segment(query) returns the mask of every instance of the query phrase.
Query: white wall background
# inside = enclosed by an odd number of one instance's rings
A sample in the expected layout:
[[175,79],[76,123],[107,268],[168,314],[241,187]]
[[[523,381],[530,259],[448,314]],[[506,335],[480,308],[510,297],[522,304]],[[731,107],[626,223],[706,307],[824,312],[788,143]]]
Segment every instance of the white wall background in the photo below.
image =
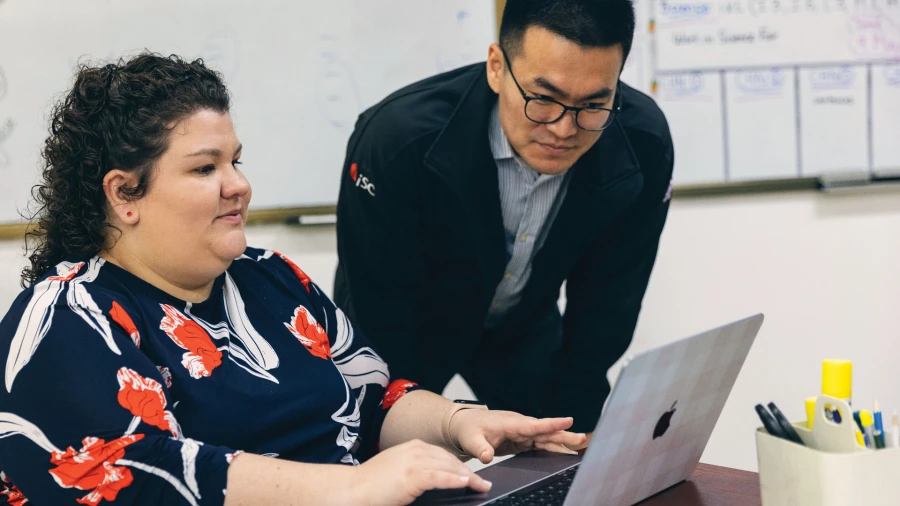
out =
[[[821,359],[836,357],[854,361],[854,406],[870,407],[876,397],[887,412],[900,407],[900,218],[900,194],[830,196],[805,191],[798,193],[674,201],[632,348],[642,350],[758,312],[766,313],[766,320],[703,456],[704,462],[756,471],[754,429],[760,425],[752,406],[775,401],[791,419],[804,419],[803,399],[819,392]],[[250,227],[247,232],[250,244],[279,250],[296,261],[325,290],[331,294],[336,257],[334,227],[294,228],[286,226]],[[0,242],[0,311],[4,312],[19,291],[18,273],[24,263],[19,242]],[[453,397],[468,395],[462,382],[453,382],[446,393]]]

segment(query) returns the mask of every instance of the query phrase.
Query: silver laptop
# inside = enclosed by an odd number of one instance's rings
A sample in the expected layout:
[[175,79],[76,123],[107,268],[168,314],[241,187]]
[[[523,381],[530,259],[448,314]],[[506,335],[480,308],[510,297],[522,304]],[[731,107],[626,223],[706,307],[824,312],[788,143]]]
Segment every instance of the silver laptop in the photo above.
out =
[[730,324],[638,354],[628,360],[621,370],[594,433],[592,443],[583,457],[542,452],[527,452],[481,470],[477,474],[494,483],[492,490],[484,495],[465,490],[430,490],[413,504],[418,505],[486,505],[497,506],[534,504],[628,506],[643,500],[685,480],[692,475],[763,321],[763,315],[759,314]]

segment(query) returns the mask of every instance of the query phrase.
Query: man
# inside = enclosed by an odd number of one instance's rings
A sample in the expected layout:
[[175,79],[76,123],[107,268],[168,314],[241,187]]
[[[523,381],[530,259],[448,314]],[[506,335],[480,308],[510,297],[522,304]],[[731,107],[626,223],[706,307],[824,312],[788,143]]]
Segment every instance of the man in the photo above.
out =
[[[388,361],[393,373],[438,392],[459,371],[481,401],[493,409],[511,409],[535,416],[573,416],[575,431],[592,431],[608,393],[607,370],[625,351],[631,340],[667,213],[674,151],[665,117],[650,98],[617,81],[631,46],[635,20],[631,0],[508,0],[501,24],[500,43],[489,46],[487,62],[438,75],[400,90],[361,115],[349,142],[338,204],[338,267],[335,284],[336,300]],[[567,302],[563,317],[556,304],[565,281]]]

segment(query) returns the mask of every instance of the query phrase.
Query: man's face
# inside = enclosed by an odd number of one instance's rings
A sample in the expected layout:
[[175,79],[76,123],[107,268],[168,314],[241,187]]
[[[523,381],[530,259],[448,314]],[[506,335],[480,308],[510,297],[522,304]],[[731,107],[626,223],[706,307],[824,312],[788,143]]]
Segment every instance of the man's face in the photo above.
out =
[[616,87],[623,60],[623,50],[621,45],[606,47],[584,47],[544,28],[534,26],[527,29],[523,37],[521,49],[509,59],[510,69],[505,63],[502,51],[497,43],[490,46],[487,67],[489,85],[499,97],[499,116],[502,127],[513,149],[535,172],[552,175],[564,173],[598,140],[602,132],[588,131],[577,126],[574,112],[568,111],[559,121],[549,124],[537,123],[525,116],[525,100],[513,79],[513,75],[528,97],[550,98],[568,106],[578,107],[595,106],[613,109]]

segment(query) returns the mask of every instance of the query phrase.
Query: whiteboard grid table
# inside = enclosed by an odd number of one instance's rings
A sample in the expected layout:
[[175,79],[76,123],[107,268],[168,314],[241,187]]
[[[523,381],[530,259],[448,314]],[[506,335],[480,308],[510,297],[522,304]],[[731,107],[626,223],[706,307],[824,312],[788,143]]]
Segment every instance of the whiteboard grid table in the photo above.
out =
[[900,144],[895,140],[900,134],[900,0],[635,0],[638,25],[633,55],[623,72],[623,80],[650,94],[659,104],[670,122],[676,154],[675,181],[676,185],[807,178],[839,173],[855,173],[881,177],[900,176]]

